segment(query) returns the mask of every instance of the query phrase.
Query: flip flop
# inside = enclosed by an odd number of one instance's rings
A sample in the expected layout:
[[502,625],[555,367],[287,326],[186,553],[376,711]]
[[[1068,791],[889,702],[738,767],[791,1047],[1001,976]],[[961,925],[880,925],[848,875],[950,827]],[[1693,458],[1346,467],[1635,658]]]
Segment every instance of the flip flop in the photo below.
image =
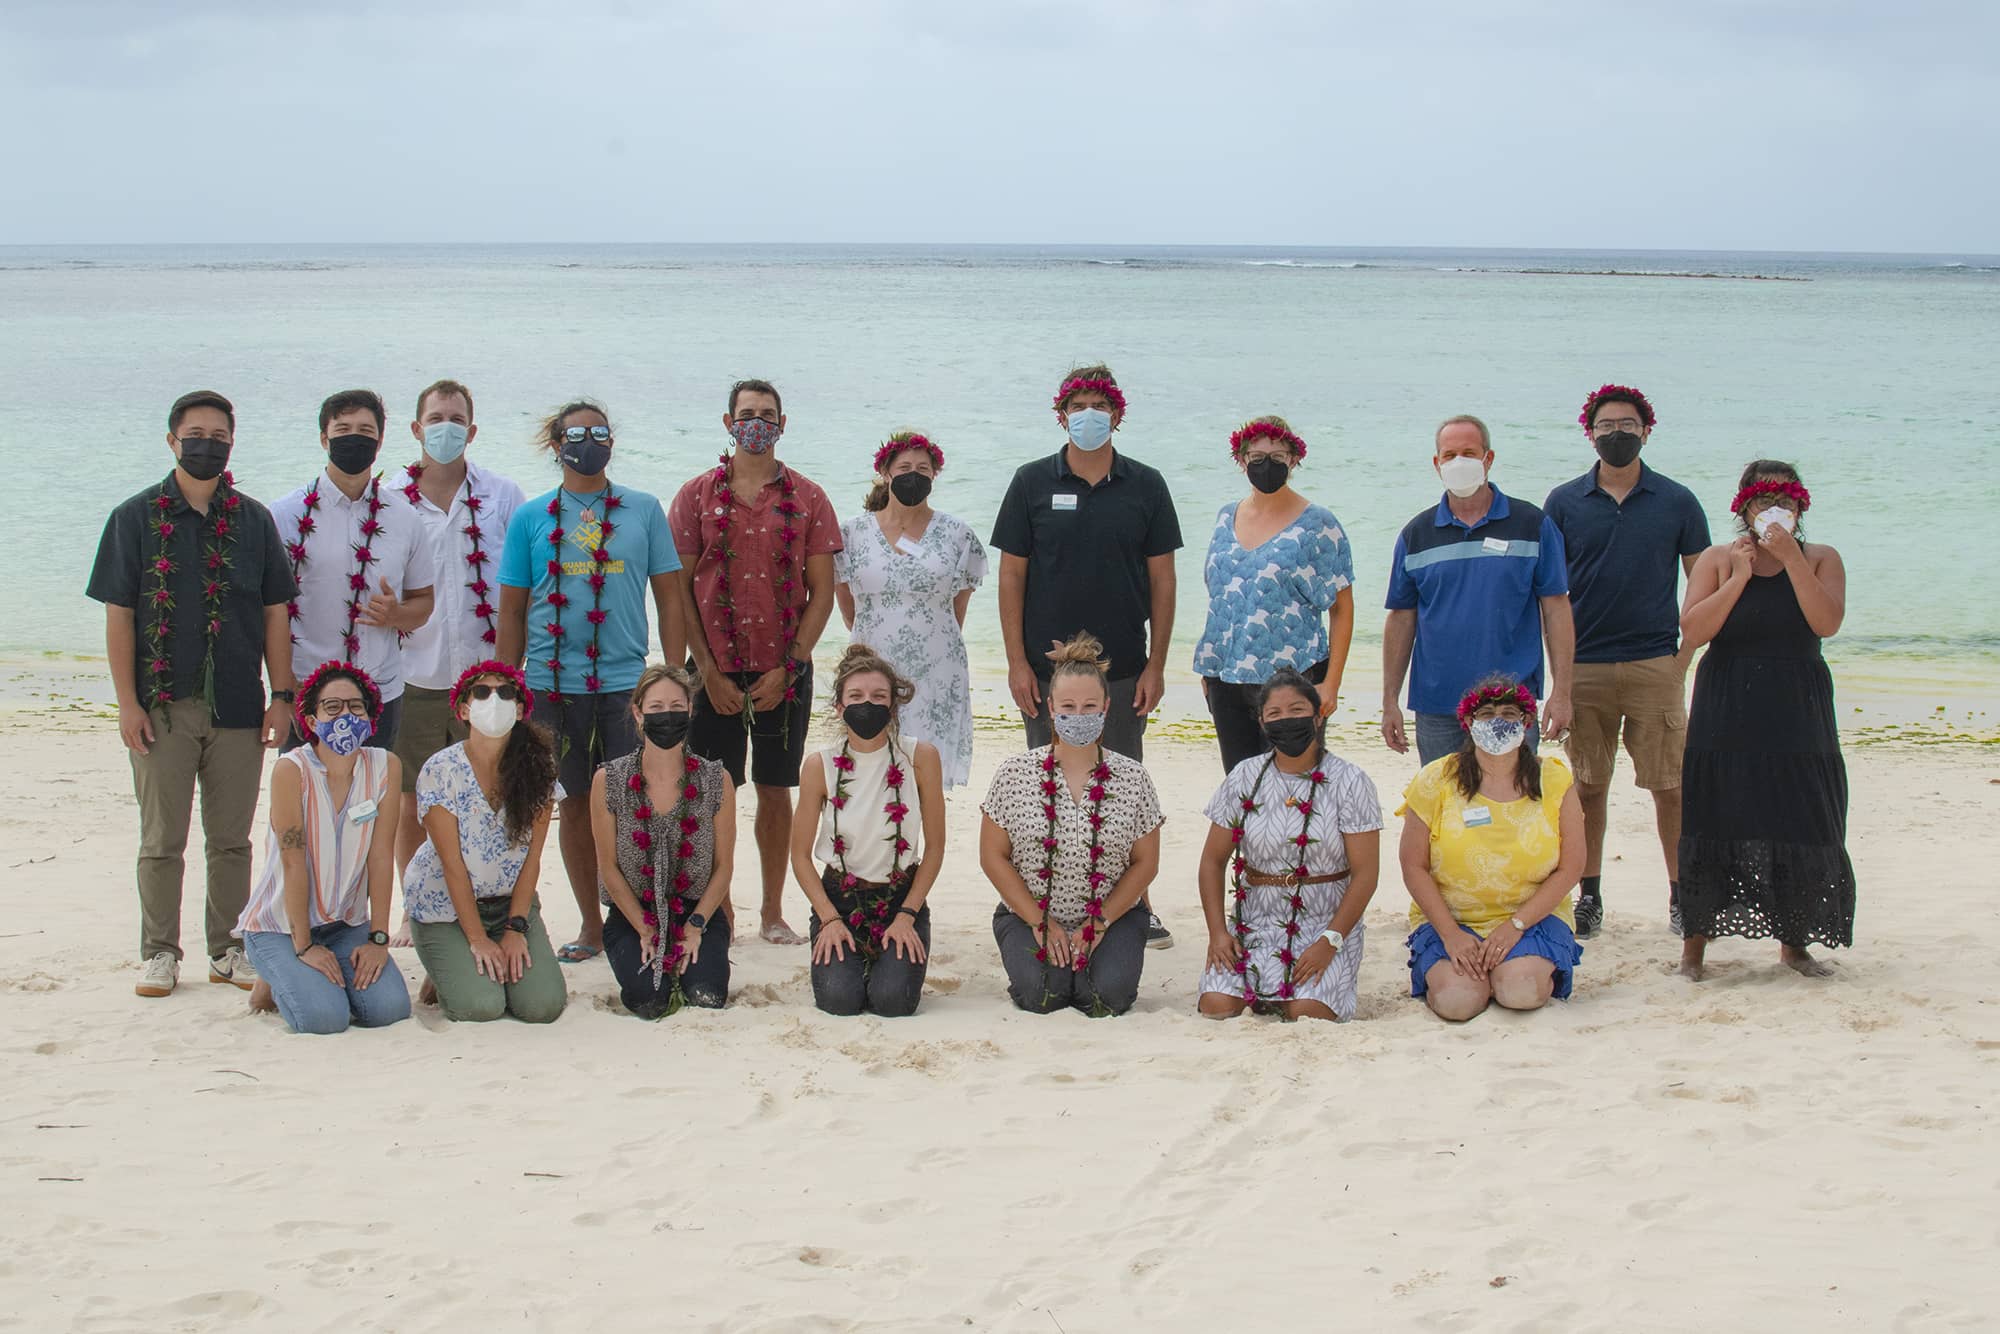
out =
[[596,957],[602,952],[602,947],[586,945],[580,942],[570,942],[556,951],[557,957],[561,963],[581,963]]

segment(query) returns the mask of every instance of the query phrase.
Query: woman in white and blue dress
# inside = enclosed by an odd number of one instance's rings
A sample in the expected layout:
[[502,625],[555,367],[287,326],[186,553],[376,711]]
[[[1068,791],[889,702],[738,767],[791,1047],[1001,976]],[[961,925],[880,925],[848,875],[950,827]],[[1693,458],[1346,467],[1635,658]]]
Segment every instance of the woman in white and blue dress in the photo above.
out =
[[969,781],[973,734],[968,655],[961,630],[971,594],[984,578],[987,562],[984,544],[966,522],[931,508],[928,497],[945,460],[941,448],[921,434],[906,430],[893,433],[874,455],[876,477],[861,514],[842,525],[843,550],[836,555],[836,598],[854,643],[869,644],[903,676],[917,683],[917,695],[900,713],[899,728],[906,743],[930,742],[939,752],[946,789]]
[[1382,818],[1376,789],[1360,768],[1326,751],[1318,690],[1313,682],[1296,671],[1281,668],[1260,691],[1257,714],[1267,750],[1235,765],[1205,810],[1212,825],[1199,861],[1198,882],[1210,936],[1198,1007],[1202,1015],[1228,1019],[1250,1008],[1294,1018],[1352,1019],[1366,936],[1362,917],[1378,883]]
[[1289,482],[1306,455],[1306,443],[1278,416],[1264,416],[1246,423],[1230,436],[1231,456],[1252,485],[1248,496],[1219,510],[1204,567],[1210,609],[1192,661],[1214,721],[1225,771],[1266,750],[1255,707],[1262,684],[1278,667],[1298,670],[1314,683],[1323,716],[1336,709],[1354,624],[1352,553],[1338,518],[1294,490]]

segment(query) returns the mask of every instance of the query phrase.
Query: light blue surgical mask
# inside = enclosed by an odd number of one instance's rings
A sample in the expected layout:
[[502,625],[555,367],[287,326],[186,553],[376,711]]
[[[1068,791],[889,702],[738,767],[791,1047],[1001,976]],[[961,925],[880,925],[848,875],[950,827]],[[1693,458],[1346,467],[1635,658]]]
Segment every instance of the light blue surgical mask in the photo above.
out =
[[1083,451],[1094,451],[1102,447],[1110,438],[1112,431],[1111,415],[1102,409],[1072,409],[1067,416],[1067,428],[1071,442]]
[[467,426],[451,421],[439,421],[425,426],[423,433],[423,447],[426,454],[436,462],[447,465],[462,456],[468,442],[469,432]]
[[1101,713],[1056,714],[1052,715],[1053,730],[1064,743],[1072,746],[1081,747],[1092,745],[1100,739],[1105,725],[1106,715]]
[[1523,722],[1505,719],[1474,719],[1469,729],[1472,740],[1479,749],[1496,756],[1508,754],[1520,748],[1525,739],[1526,729]]

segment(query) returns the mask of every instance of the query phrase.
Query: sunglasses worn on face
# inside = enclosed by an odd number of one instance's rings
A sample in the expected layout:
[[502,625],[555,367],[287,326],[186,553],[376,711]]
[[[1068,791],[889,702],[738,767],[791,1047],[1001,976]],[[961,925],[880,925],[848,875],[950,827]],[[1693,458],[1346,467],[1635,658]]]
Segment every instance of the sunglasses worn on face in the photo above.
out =
[[563,434],[566,442],[572,444],[582,443],[586,438],[602,443],[611,440],[611,433],[608,426],[570,426],[565,428]]
[[510,683],[495,684],[480,683],[470,686],[471,699],[483,700],[497,694],[500,699],[511,702],[517,702],[520,697],[517,687]]

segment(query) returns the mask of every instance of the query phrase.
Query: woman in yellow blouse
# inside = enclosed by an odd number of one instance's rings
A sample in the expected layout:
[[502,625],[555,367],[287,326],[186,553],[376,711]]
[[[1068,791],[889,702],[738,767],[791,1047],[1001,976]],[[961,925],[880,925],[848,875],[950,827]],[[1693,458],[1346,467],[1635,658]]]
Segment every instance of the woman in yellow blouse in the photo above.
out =
[[1466,737],[1458,751],[1426,766],[1406,790],[1400,856],[1404,882],[1413,900],[1409,941],[1412,996],[1426,998],[1433,1012],[1451,1022],[1471,1019],[1493,1002],[1514,1010],[1538,1009],[1552,997],[1568,998],[1581,949],[1575,940],[1570,892],[1578,883],[1585,856],[1582,809],[1569,770],[1555,758],[1540,758],[1522,745],[1536,709],[1532,693],[1509,678],[1487,678],[1468,692],[1456,711]]

